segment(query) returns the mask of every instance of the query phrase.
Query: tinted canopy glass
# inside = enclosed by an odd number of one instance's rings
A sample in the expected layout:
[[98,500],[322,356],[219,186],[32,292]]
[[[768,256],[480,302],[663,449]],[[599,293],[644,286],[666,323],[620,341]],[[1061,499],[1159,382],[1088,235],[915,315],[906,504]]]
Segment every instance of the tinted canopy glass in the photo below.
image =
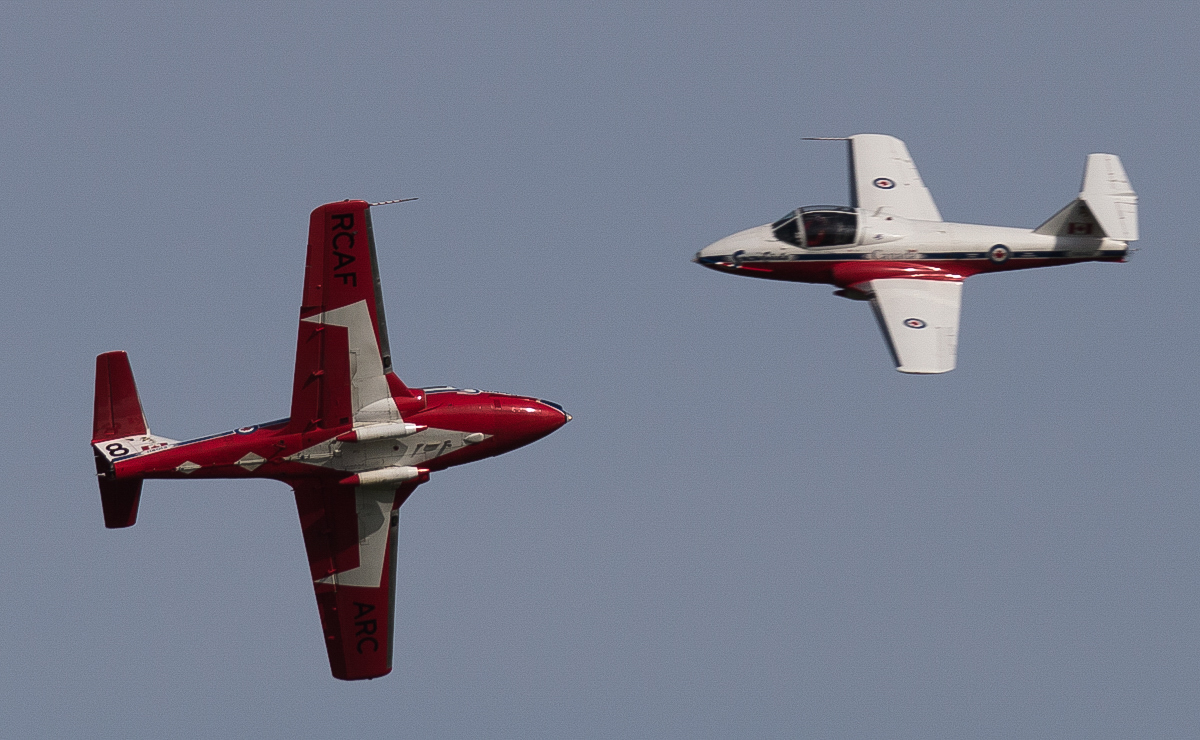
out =
[[813,206],[800,209],[805,233],[806,246],[811,248],[836,246],[854,243],[857,232],[857,215],[854,209],[835,206]]
[[777,239],[791,245],[800,247],[804,246],[802,236],[798,234],[798,210],[794,210],[785,215],[785,216],[772,224],[772,229],[774,234]]
[[857,231],[857,214],[854,209],[840,206],[810,206],[794,210],[772,224],[772,230],[776,238],[793,246],[815,248],[836,246],[855,243]]

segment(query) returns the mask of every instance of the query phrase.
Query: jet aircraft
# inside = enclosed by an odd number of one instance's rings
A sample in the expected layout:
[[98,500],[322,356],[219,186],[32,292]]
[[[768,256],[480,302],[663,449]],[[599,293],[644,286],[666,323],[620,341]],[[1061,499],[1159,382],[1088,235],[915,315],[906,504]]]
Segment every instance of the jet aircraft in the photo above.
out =
[[336,678],[347,680],[378,678],[391,670],[399,508],[432,472],[508,452],[550,434],[571,419],[558,404],[530,397],[447,387],[409,388],[393,373],[368,202],[348,200],[321,206],[311,213],[290,417],[182,442],[150,433],[125,352],[107,352],[97,357],[93,441],[105,525],[112,529],[135,524],[143,481],[149,478],[270,478],[290,485],[294,492],[331,669]]
[[963,280],[977,274],[1092,261],[1124,262],[1129,252],[1128,243],[1138,239],[1137,198],[1117,155],[1089,154],[1079,196],[1033,230],[944,222],[903,141],[887,135],[861,134],[844,138],[822,138],[848,142],[850,162],[850,206],[806,206],[789,212],[777,221],[738,232],[701,249],[692,261],[720,272],[774,280],[833,284],[837,295],[870,302],[899,372],[922,374],[944,373],[955,368]]

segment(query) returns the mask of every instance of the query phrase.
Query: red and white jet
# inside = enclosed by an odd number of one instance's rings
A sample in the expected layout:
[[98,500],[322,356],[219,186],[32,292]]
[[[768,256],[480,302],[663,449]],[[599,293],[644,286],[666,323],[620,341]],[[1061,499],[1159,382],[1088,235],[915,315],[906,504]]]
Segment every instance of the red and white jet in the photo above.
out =
[[944,222],[902,140],[881,134],[862,134],[840,139],[849,142],[851,206],[804,206],[769,224],[741,231],[703,248],[693,261],[721,272],[777,280],[838,285],[837,296],[870,301],[899,371],[932,375],[955,369],[962,281],[975,274],[1094,261],[1125,262],[1130,242],[1138,239],[1137,198],[1116,154],[1089,154],[1079,196],[1035,230]]
[[398,511],[409,495],[435,471],[508,452],[548,435],[571,419],[557,404],[534,398],[450,387],[408,388],[392,369],[368,202],[345,201],[322,206],[312,211],[290,417],[185,442],[150,434],[125,352],[108,352],[97,357],[93,445],[106,527],[134,525],[144,478],[271,478],[293,487],[332,673],[341,680],[382,677],[391,670]]

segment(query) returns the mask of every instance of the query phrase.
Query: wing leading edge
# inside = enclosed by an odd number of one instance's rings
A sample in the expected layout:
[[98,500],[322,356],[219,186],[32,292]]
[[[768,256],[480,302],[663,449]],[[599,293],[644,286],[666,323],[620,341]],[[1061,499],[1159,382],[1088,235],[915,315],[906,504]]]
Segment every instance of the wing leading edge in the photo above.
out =
[[962,281],[898,278],[870,280],[871,304],[891,350],[898,370],[905,373],[922,374],[944,373],[955,369],[962,289]]

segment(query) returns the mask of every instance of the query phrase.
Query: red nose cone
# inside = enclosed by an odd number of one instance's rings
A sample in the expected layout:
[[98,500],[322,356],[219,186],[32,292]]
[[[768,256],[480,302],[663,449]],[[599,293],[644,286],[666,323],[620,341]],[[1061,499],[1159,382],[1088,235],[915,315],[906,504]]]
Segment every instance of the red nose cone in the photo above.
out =
[[495,412],[496,426],[496,435],[505,446],[513,448],[528,444],[548,435],[572,419],[561,407],[553,403],[534,399],[518,398],[508,398],[497,404]]

